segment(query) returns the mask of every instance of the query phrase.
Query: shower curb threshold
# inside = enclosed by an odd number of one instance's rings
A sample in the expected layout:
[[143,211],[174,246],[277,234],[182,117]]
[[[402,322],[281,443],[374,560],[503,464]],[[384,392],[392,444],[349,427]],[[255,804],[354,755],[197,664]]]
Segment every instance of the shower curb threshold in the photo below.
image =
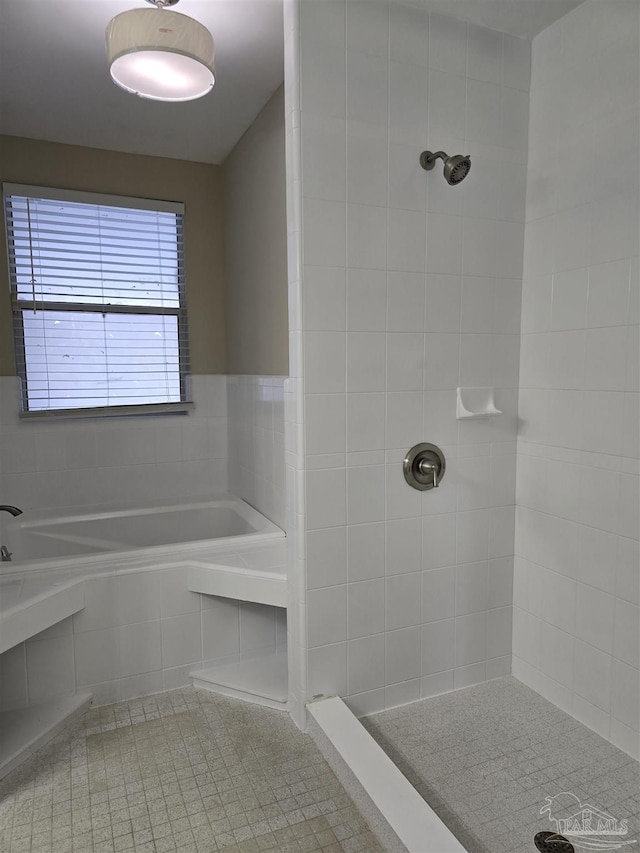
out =
[[309,719],[309,732],[335,773],[389,853],[467,853],[466,849],[450,831],[361,724],[341,698],[335,696],[318,698],[307,704]]

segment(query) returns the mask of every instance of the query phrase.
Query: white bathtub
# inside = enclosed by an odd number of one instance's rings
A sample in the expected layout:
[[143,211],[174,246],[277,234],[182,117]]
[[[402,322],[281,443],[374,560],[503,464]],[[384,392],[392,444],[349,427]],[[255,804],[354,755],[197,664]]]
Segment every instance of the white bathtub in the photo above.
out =
[[231,543],[235,546],[245,541],[255,543],[283,537],[283,531],[256,510],[238,498],[225,497],[217,500],[190,504],[80,513],[52,516],[48,513],[26,512],[14,519],[0,519],[0,544],[5,545],[12,555],[11,562],[0,563],[3,572],[30,567],[39,568],[45,565],[116,562],[138,555],[142,557],[163,556],[210,548],[215,550]]

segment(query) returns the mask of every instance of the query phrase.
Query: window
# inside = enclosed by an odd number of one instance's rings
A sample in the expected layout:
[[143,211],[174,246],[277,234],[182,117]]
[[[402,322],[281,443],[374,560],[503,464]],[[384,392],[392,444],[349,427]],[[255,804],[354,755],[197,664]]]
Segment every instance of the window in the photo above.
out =
[[187,386],[188,352],[184,290],[183,204],[126,198],[7,184],[3,185],[17,369],[22,382],[22,415],[60,414],[81,416],[183,410],[189,407]]

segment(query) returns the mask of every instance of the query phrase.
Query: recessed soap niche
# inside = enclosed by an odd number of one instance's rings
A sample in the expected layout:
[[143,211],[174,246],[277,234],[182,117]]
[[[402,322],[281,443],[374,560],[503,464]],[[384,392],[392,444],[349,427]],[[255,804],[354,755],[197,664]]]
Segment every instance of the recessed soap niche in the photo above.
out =
[[496,407],[494,397],[495,392],[493,387],[457,387],[456,419],[484,418],[501,414],[503,412]]

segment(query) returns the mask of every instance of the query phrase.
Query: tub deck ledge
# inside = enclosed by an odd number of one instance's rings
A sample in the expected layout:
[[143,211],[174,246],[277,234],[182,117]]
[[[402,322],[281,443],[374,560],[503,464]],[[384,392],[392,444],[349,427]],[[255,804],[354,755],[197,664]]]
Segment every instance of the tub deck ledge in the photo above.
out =
[[242,547],[217,555],[214,561],[205,561],[195,560],[189,563],[188,582],[188,589],[193,592],[230,598],[281,607],[287,607],[287,591],[286,544],[281,541],[252,548]]
[[10,575],[0,579],[0,654],[81,610],[85,607],[83,578],[57,574],[50,577],[40,575],[36,577]]

